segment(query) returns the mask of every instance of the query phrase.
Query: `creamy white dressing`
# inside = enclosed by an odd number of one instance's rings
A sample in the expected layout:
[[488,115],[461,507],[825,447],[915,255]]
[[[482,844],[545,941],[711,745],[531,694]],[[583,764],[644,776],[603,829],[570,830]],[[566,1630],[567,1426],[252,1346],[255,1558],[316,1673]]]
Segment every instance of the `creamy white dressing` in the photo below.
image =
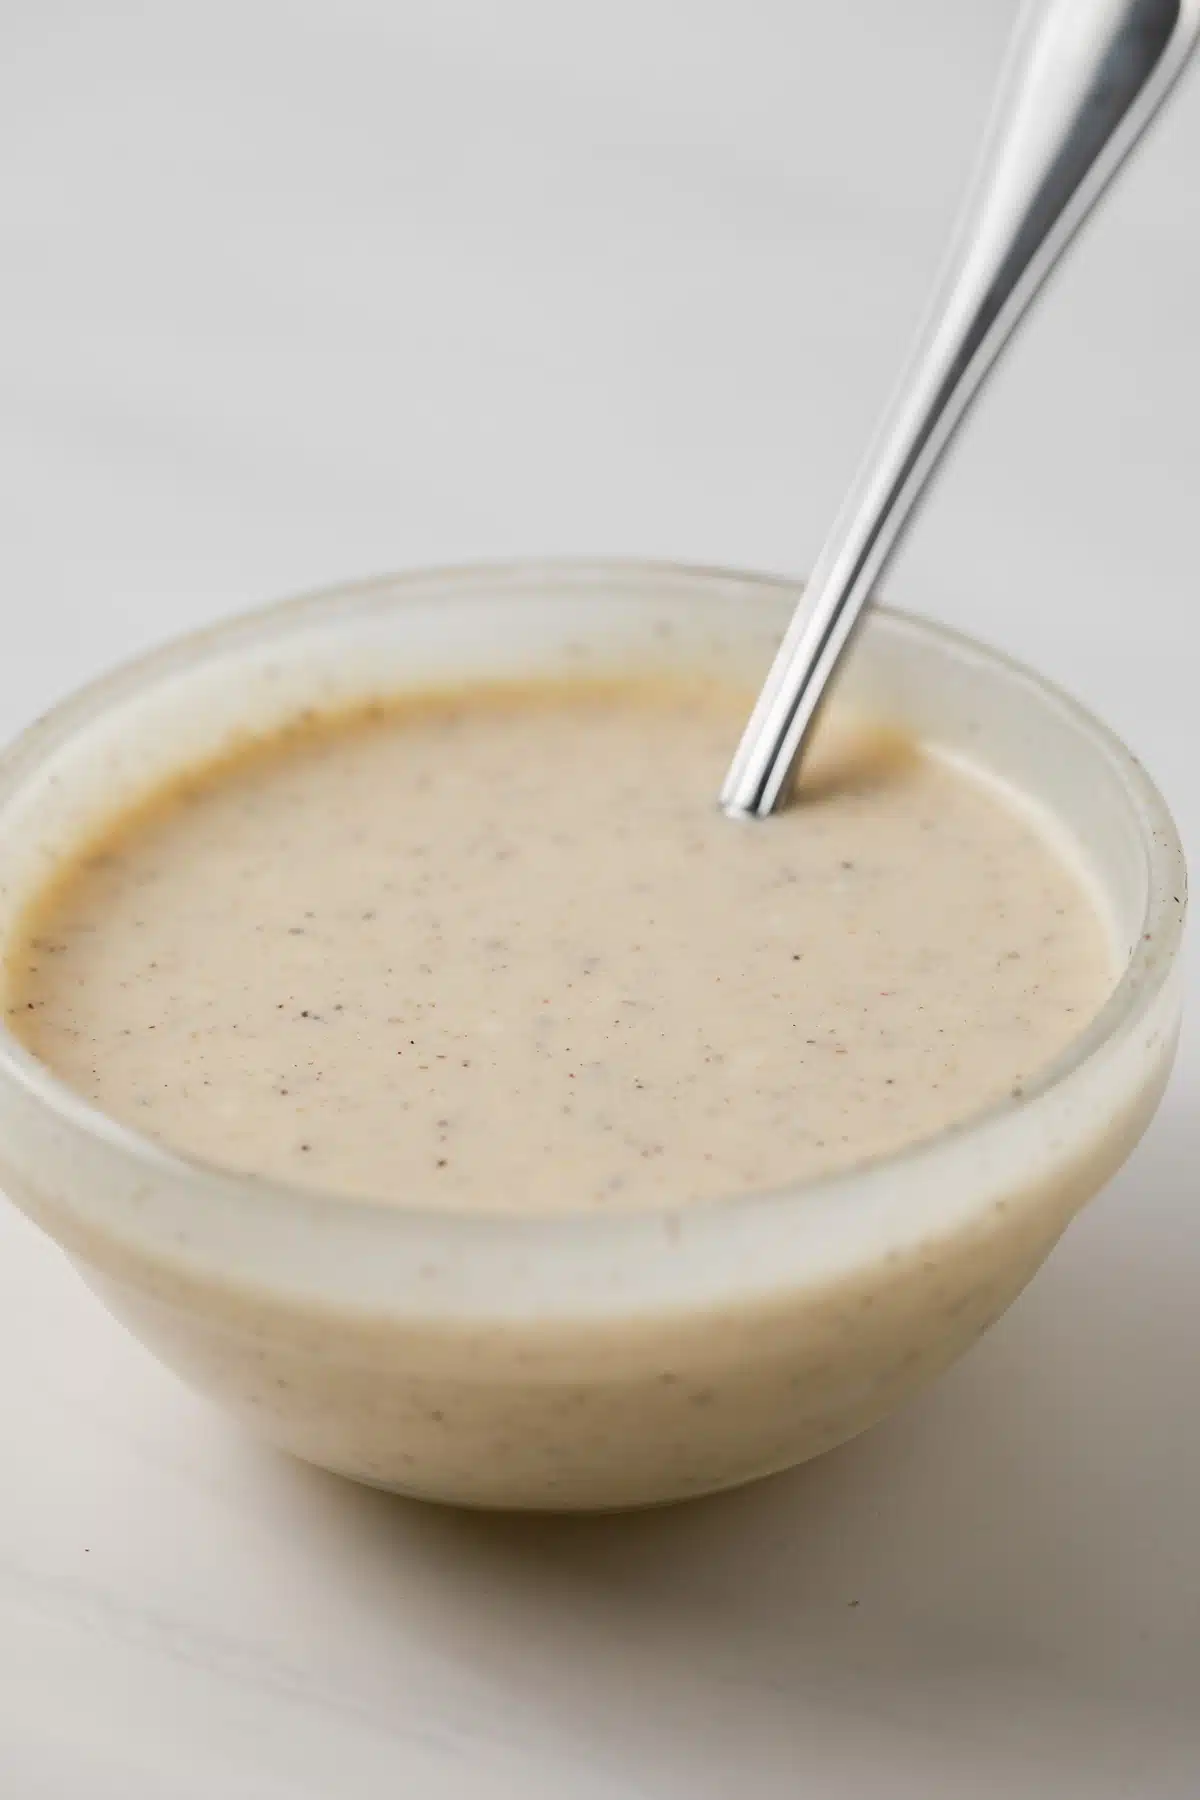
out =
[[799,805],[763,825],[728,822],[712,801],[748,701],[740,686],[659,680],[530,684],[415,697],[339,719],[308,721],[180,779],[81,849],[31,909],[7,967],[9,1020],[34,1052],[100,1108],[155,1139],[210,1161],[380,1200],[460,1209],[534,1212],[672,1207],[805,1180],[911,1145],[1021,1089],[1093,1017],[1115,978],[1106,930],[1078,873],[1032,822],[983,781],[885,732],[834,719],[810,760]]

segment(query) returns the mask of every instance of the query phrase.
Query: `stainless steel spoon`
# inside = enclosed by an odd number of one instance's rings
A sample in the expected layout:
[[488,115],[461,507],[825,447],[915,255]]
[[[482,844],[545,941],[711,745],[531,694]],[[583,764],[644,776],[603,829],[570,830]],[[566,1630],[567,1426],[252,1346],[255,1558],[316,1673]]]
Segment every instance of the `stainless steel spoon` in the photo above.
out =
[[721,805],[733,816],[766,816],[785,801],[818,708],[873,588],[984,378],[1078,229],[1170,91],[1200,33],[1200,0],[1025,0],[977,176],[907,374],[825,545],[764,685],[721,791]]

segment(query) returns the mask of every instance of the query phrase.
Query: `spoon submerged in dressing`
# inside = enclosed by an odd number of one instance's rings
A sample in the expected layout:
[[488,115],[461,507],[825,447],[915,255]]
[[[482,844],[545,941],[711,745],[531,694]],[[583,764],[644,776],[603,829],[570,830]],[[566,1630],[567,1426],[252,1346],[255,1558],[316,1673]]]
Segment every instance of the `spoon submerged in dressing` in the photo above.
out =
[[733,759],[719,799],[730,816],[767,816],[785,802],[823,697],[874,587],[981,383],[1082,224],[1168,95],[1200,35],[1200,0],[1026,0],[1011,47],[980,166],[907,373],[819,557]]

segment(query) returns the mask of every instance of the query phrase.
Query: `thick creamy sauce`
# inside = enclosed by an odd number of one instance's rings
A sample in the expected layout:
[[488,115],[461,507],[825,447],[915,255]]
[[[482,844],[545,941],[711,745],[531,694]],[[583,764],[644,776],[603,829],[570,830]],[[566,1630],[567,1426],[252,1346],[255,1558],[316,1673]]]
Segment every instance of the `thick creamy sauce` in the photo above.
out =
[[731,824],[712,801],[747,705],[742,689],[666,681],[558,684],[428,696],[338,720],[308,720],[179,780],[85,846],[33,908],[8,962],[9,1019],[31,1050],[99,1107],[143,1133],[211,1162],[389,1201],[506,1212],[672,1207],[803,1180],[894,1151],[1017,1092],[1087,1024],[1113,984],[1108,934],[1079,876],[1029,821],[980,780],[887,734],[833,722],[810,762],[803,804],[765,825]]

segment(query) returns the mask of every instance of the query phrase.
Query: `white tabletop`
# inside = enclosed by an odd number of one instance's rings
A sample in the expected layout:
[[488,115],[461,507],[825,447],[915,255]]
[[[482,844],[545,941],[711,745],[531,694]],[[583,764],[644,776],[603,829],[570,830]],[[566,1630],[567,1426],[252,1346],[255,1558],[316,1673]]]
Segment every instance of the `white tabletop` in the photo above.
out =
[[[292,589],[407,564],[518,553],[603,551],[804,570],[913,329],[1012,15],[1009,0],[862,0],[817,8],[785,0],[505,0],[234,0],[140,9],[51,0],[0,20],[1,726],[6,734],[86,676],[168,633]],[[864,1439],[797,1473],[723,1500],[626,1520],[517,1523],[446,1515],[359,1490],[262,1450],[155,1366],[96,1305],[57,1251],[10,1208],[0,1220],[0,1791],[7,1800],[438,1800],[719,1800],[1193,1797],[1200,1787],[1200,1225],[1195,1206],[1200,1066],[1194,1031],[1151,1137],[1004,1322],[929,1396]],[[1200,80],[1182,95],[989,395],[890,584],[894,598],[975,630],[1053,674],[1116,723],[1162,783],[1190,842],[1199,842],[1195,510],[1200,483]]]

